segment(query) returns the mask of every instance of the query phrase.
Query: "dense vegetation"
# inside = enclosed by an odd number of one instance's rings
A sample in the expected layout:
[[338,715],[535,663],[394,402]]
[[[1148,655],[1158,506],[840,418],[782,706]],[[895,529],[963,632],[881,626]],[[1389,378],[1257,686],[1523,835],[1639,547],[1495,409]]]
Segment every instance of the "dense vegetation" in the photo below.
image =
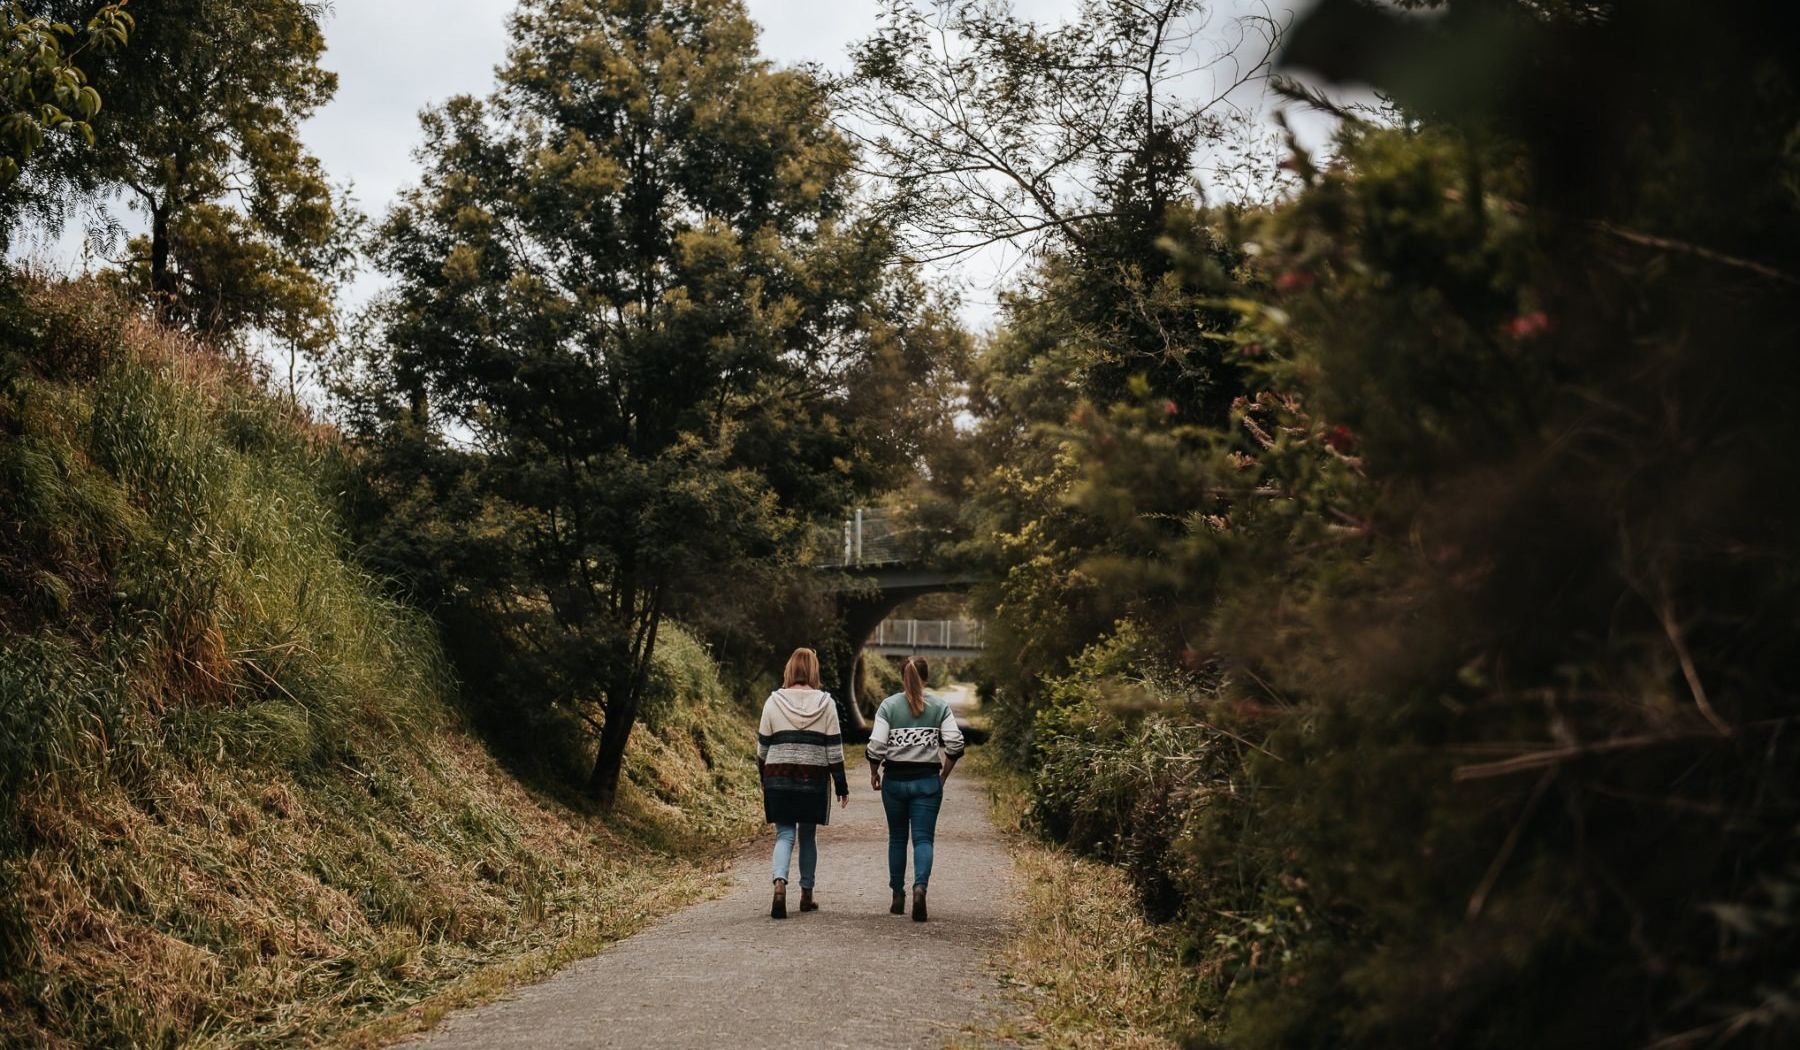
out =
[[[316,2],[183,0],[153,6],[49,1],[9,10],[0,49],[0,233],[124,192],[150,225],[109,272],[72,284],[0,283],[0,1040],[111,1043],[295,1038],[376,1015],[496,958],[616,934],[635,912],[613,906],[742,823],[749,778],[724,680],[756,680],[786,646],[823,640],[830,605],[806,559],[813,520],[884,493],[953,559],[980,572],[995,747],[1034,832],[1124,870],[1143,914],[1110,950],[1155,991],[1071,1024],[1095,1040],[1104,1016],[1204,1047],[1782,1047],[1800,1040],[1800,663],[1800,496],[1786,481],[1800,398],[1800,54],[1792,21],[1769,4],[1322,0],[1286,31],[1266,18],[1212,24],[1197,0],[1090,0],[1054,29],[997,4],[892,0],[840,79],[769,64],[735,0],[525,0],[495,89],[428,112],[418,182],[369,236],[297,134],[333,91]],[[957,258],[1004,242],[1025,259],[990,334],[972,340],[909,261]],[[253,351],[310,355],[331,384],[330,426],[265,388]],[[1336,141],[1313,156],[1237,106],[1264,87],[1337,119]],[[369,312],[340,318],[331,291],[360,253],[393,280]],[[1025,939],[1061,952],[1095,925],[1038,922]],[[1055,982],[1054,1009],[1082,1009],[1066,965],[1021,955]],[[1373,86],[1378,105],[1341,106],[1333,84]]]
[[[1292,156],[1293,192],[1260,210],[1165,206],[1166,252],[1135,248],[1125,263],[1096,250],[1142,203],[1122,188],[1079,237],[1062,240],[1016,298],[978,366],[981,441],[1002,453],[964,483],[971,557],[993,566],[989,667],[1011,756],[1033,771],[1036,826],[1129,869],[1149,912],[1189,931],[1193,1042],[1249,1047],[1782,1046],[1800,1036],[1795,707],[1798,507],[1783,479],[1794,432],[1800,201],[1793,136],[1800,100],[1792,27],[1765,6],[1444,4],[1428,22],[1346,2],[1320,4],[1287,39],[1286,68],[1378,85],[1396,107],[1387,120],[1350,119],[1329,161]],[[1090,298],[1094,266],[1123,280],[1124,293]]]

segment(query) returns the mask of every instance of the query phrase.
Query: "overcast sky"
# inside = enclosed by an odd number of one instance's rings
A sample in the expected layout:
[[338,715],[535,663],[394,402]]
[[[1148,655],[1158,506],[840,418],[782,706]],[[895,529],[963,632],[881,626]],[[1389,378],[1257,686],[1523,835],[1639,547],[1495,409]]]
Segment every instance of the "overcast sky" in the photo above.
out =
[[[337,0],[325,26],[329,49],[324,63],[340,76],[338,95],[305,126],[305,138],[335,182],[350,182],[360,207],[378,220],[412,177],[420,111],[457,94],[487,94],[507,45],[506,20],[517,0]],[[762,51],[781,64],[812,62],[842,70],[849,44],[873,31],[879,0],[746,0],[752,16],[762,29]],[[991,317],[994,285],[1009,261],[992,252],[948,275],[963,284],[966,318],[978,326]],[[83,240],[76,222],[51,244],[24,242],[18,247],[60,268],[79,268]],[[1059,21],[1075,11],[1077,0],[1014,0],[1019,14],[1042,21]],[[352,288],[349,299],[360,303],[379,287],[379,278],[367,274]],[[1224,0],[1217,24],[1223,23],[1231,8],[1248,0]],[[1310,121],[1306,138],[1323,139],[1322,123]],[[1286,11],[1304,0],[1274,0],[1275,10]],[[141,225],[135,216],[120,215],[131,229]]]
[[[412,178],[412,150],[419,144],[418,112],[457,94],[485,94],[492,88],[494,68],[503,60],[507,43],[506,20],[517,0],[338,0],[326,28],[329,51],[324,62],[341,78],[337,97],[307,124],[306,138],[335,178],[353,178],[362,205],[377,215]],[[839,68],[850,43],[874,28],[876,0],[749,0],[748,7],[761,28],[763,52],[783,64],[811,61]],[[1055,0],[1030,0],[1020,10],[1072,6]]]

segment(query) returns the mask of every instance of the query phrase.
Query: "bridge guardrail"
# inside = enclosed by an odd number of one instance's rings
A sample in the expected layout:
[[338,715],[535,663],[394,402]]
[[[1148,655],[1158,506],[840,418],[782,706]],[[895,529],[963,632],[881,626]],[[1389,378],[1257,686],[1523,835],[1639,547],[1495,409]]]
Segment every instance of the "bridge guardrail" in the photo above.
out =
[[841,545],[828,551],[820,567],[830,568],[869,567],[904,563],[909,560],[908,531],[892,511],[882,508],[858,508],[842,524]]
[[980,622],[968,620],[939,620],[889,619],[881,622],[865,644],[869,646],[904,648],[919,650],[949,650],[980,649],[984,647],[983,626]]

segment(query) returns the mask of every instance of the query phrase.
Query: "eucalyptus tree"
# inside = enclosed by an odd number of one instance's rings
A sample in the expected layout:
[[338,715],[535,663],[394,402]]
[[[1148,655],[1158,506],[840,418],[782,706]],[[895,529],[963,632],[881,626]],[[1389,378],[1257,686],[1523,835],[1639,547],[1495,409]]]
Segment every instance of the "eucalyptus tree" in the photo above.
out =
[[738,0],[528,0],[512,18],[512,47],[491,98],[459,97],[426,115],[421,178],[381,229],[379,259],[396,280],[373,368],[389,451],[414,474],[384,480],[391,508],[414,482],[459,495],[468,513],[433,528],[466,574],[440,580],[442,595],[496,640],[481,681],[504,686],[509,714],[577,713],[600,736],[587,787],[601,806],[611,805],[663,616],[712,582],[791,552],[809,516],[838,508],[902,453],[901,443],[874,439],[882,418],[850,414],[869,386],[931,371],[927,341],[913,336],[935,326],[916,284],[894,277],[890,233],[857,212],[850,145],[831,125],[825,88],[806,70],[776,68],[758,55],[755,29]]
[[[1201,0],[1086,0],[1062,23],[1033,22],[1004,0],[887,0],[877,31],[854,49],[855,67],[842,85],[845,127],[860,139],[910,253],[924,259],[958,258],[1004,246],[1030,262],[1001,298],[1001,321],[971,375],[972,453],[961,462],[968,475],[937,486],[934,512],[959,518],[967,556],[986,564],[989,581],[974,592],[988,619],[991,663],[1021,732],[1030,728],[1043,683],[1127,615],[1152,619],[1171,636],[1184,631],[1186,616],[1098,589],[1094,567],[1128,552],[1119,529],[1084,508],[1080,448],[1067,431],[1070,421],[1123,403],[1147,409],[1166,422],[1223,427],[1245,385],[1245,370],[1229,344],[1238,317],[1220,304],[1237,291],[1228,275],[1243,262],[1236,242],[1219,231],[1222,208],[1208,212],[1204,186],[1221,184],[1220,166],[1263,161],[1261,180],[1273,182],[1276,160],[1255,153],[1264,129],[1254,114],[1283,27],[1266,7],[1226,20]],[[1164,245],[1172,238],[1188,249],[1190,266],[1180,267]],[[1159,527],[1175,531],[1183,518],[1175,512],[1158,517]]]
[[[1021,16],[1007,0],[886,0],[877,31],[854,48],[854,71],[842,82],[843,124],[859,140],[910,255],[923,259],[957,259],[1004,244],[1033,263],[1002,303],[1006,313],[1026,326],[1059,331],[1025,367],[1054,370],[1068,377],[1067,395],[1105,404],[1130,396],[1132,380],[1147,377],[1157,400],[1170,399],[1183,414],[1219,423],[1240,384],[1213,337],[1230,316],[1208,308],[1222,282],[1203,289],[1183,282],[1162,242],[1170,233],[1186,233],[1207,201],[1204,186],[1229,181],[1221,169],[1242,164],[1261,165],[1253,180],[1266,192],[1278,180],[1275,161],[1259,152],[1268,132],[1255,115],[1283,26],[1265,5],[1224,20],[1203,0],[1084,0],[1065,22],[1043,23]],[[1067,414],[1066,397],[1052,396],[1046,406],[1057,421]],[[1229,245],[1214,253],[1221,268],[1231,265]]]

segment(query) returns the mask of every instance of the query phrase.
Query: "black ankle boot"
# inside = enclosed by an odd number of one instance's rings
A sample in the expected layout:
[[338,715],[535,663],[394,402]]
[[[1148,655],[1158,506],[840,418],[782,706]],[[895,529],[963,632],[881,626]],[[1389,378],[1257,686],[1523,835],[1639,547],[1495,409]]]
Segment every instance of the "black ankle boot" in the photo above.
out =
[[812,889],[803,887],[799,909],[802,912],[818,911],[818,906],[813,897],[813,893]]
[[786,880],[776,879],[774,883],[773,900],[770,914],[773,919],[786,919],[787,913],[785,898]]
[[915,886],[913,894],[912,919],[916,922],[927,922],[926,888],[922,886]]
[[890,909],[890,914],[900,915],[905,914],[906,909],[905,904],[905,896],[903,891],[895,890],[892,895],[892,901]]

